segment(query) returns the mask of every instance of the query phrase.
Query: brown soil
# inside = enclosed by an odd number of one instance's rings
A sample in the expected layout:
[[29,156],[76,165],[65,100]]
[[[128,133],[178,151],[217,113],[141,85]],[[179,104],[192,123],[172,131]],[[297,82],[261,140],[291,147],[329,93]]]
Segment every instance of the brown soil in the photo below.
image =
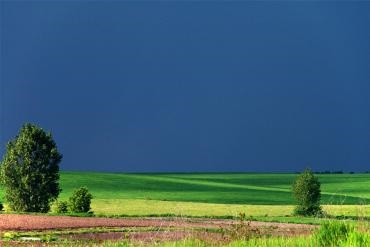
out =
[[[60,237],[77,240],[92,240],[100,242],[106,240],[120,240],[125,239],[142,242],[147,242],[166,241],[183,239],[189,237],[201,239],[209,241],[221,241],[225,238],[222,234],[214,232],[199,231],[199,229],[206,228],[223,229],[227,232],[237,221],[229,220],[178,218],[105,218],[83,217],[56,216],[20,215],[12,214],[2,214],[0,217],[0,231],[7,231],[11,230],[20,231],[63,229],[104,227],[116,228],[135,227],[155,227],[160,230],[154,231],[139,231],[126,233],[122,232],[79,233]],[[279,236],[307,235],[311,233],[315,226],[303,224],[277,223],[267,222],[258,222],[252,221],[249,226],[258,230],[259,234],[267,234]],[[198,231],[194,230],[195,227]]]
[[0,230],[42,230],[52,229],[75,228],[109,227],[177,227],[175,226],[194,227],[201,226],[208,227],[212,227],[213,223],[194,223],[182,220],[177,220],[162,218],[155,218],[151,219],[145,218],[117,218],[85,217],[57,216],[20,215],[11,214],[0,215]]
[[136,232],[127,233],[117,232],[95,233],[86,233],[80,234],[66,235],[62,237],[70,240],[93,240],[97,242],[102,242],[106,240],[116,241],[121,240],[127,240],[135,242],[144,242],[142,243],[156,242],[175,241],[187,238],[194,238],[203,240],[207,241],[218,242],[224,241],[222,235],[218,233],[204,232],[200,231],[180,230],[173,231],[158,231]]
[[[197,219],[181,218],[111,218],[89,217],[54,216],[25,215],[9,214],[0,214],[0,231],[7,230],[44,230],[53,229],[76,228],[109,227],[192,227],[213,228],[226,227],[236,223],[236,221],[230,220]],[[301,231],[306,232],[312,230],[315,226],[303,224],[280,223],[264,222],[257,222],[251,221],[251,227],[258,227],[276,229],[283,231]]]

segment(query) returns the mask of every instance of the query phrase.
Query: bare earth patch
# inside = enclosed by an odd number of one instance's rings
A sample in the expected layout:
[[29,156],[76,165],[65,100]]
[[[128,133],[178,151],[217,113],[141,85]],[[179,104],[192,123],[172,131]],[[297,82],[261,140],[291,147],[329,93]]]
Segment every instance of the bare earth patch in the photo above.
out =
[[[0,214],[0,230],[45,230],[52,229],[75,228],[104,227],[201,227],[205,228],[220,227],[225,227],[238,222],[233,220],[207,219],[172,218],[111,218],[89,217],[54,216],[25,215],[9,214]],[[311,231],[315,226],[304,224],[281,223],[252,221],[250,226],[257,227],[269,227],[286,231],[292,231],[296,230]]]
[[[79,233],[61,236],[70,240],[93,240],[99,242],[107,240],[122,240],[124,239],[132,241],[149,242],[178,240],[191,237],[206,240],[222,241],[223,235],[219,232],[207,232],[206,229],[212,229],[216,230],[227,229],[239,222],[234,220],[207,219],[181,218],[116,218],[53,216],[26,215],[8,214],[2,214],[0,217],[0,232],[8,231],[57,230],[83,228],[108,227],[110,228],[143,227],[143,231],[127,232],[108,232],[85,233]],[[251,221],[250,226],[254,228],[258,228],[260,234],[267,234],[279,236],[309,235],[316,226],[301,224],[262,222]],[[144,227],[154,227],[159,230],[148,231],[144,229]]]
[[194,238],[206,241],[217,242],[221,242],[225,240],[220,233],[216,233],[200,231],[180,230],[174,230],[172,231],[157,231],[135,232],[127,233],[117,232],[95,233],[74,234],[63,237],[70,240],[93,240],[97,242],[102,242],[108,240],[113,241],[124,240],[128,240],[131,242],[139,242],[144,243],[159,242],[174,241],[181,240],[187,238]]

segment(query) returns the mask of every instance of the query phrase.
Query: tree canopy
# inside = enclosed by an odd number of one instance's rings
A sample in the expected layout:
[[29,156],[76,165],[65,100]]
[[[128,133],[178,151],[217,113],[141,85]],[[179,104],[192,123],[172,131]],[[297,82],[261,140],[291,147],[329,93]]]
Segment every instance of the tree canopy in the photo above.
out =
[[316,178],[310,169],[307,169],[297,177],[293,185],[293,194],[297,203],[295,210],[295,214],[300,215],[314,215],[321,214],[322,210],[320,204],[321,194],[320,183],[317,177]]
[[33,124],[28,123],[23,125],[17,136],[7,144],[6,152],[0,166],[0,179],[5,191],[5,198],[11,210],[15,211],[32,212],[47,212],[50,207],[50,203],[57,198],[61,190],[59,186],[59,163],[61,162],[62,156],[59,152],[50,132],[46,133],[43,129]]

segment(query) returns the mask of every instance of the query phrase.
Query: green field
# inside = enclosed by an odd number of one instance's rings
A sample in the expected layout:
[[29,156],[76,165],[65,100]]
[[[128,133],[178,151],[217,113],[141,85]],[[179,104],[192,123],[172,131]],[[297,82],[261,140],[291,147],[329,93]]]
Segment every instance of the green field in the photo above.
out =
[[[61,186],[63,190],[60,196],[62,200],[67,199],[73,189],[82,186],[87,186],[94,196],[92,204],[93,211],[98,214],[113,215],[135,215],[168,214],[199,216],[233,216],[240,212],[244,212],[248,215],[259,216],[285,216],[291,214],[293,203],[290,188],[296,174],[266,174],[244,173],[213,173],[207,174],[203,173],[175,174],[132,174],[110,173],[74,172],[61,172]],[[370,174],[326,174],[318,176],[322,184],[322,202],[326,211],[334,215],[370,216]],[[2,189],[0,196],[4,197]]]

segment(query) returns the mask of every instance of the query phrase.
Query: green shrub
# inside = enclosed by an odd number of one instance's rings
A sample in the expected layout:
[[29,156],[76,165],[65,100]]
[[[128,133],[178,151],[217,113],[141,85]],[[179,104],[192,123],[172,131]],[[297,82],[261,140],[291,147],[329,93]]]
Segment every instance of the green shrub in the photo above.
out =
[[221,228],[221,232],[223,236],[224,239],[237,240],[247,240],[260,234],[260,231],[256,228],[251,226],[251,221],[247,221],[245,213],[239,213],[239,219],[238,223],[234,224],[233,224],[229,227],[225,228],[225,229]]
[[52,211],[55,213],[67,213],[68,211],[68,203],[65,201],[57,201],[53,204],[52,209]]
[[93,198],[91,193],[89,193],[88,189],[85,187],[80,187],[80,188],[74,191],[72,195],[69,199],[69,203],[68,205],[71,212],[78,213],[86,213],[90,211],[91,207],[90,206],[92,197]]
[[41,236],[40,240],[42,241],[40,242],[45,242],[47,243],[52,242],[57,240],[59,239],[55,236],[50,234],[45,235]]
[[320,184],[319,180],[314,175],[310,169],[306,169],[303,173],[300,174],[294,182],[292,190],[293,190],[293,195],[297,203],[297,204],[294,210],[294,214],[299,215],[307,216],[318,215],[322,215],[322,210],[320,204],[321,195]]
[[2,236],[2,239],[7,240],[14,240],[18,238],[19,236],[20,235],[16,232],[4,232]]

